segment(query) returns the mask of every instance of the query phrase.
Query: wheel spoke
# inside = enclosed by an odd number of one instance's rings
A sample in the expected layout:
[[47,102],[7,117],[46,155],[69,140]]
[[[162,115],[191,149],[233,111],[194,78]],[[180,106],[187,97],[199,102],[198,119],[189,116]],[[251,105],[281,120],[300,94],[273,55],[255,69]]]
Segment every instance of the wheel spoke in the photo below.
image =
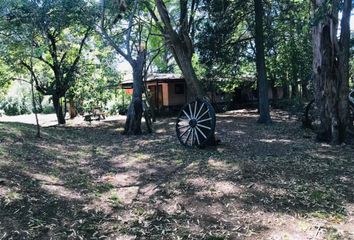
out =
[[192,118],[187,114],[185,110],[183,110],[183,112],[188,119],[189,120]]
[[193,146],[194,142],[194,130],[192,127],[191,132],[191,146]]
[[202,127],[200,128],[204,128],[210,130],[212,129],[209,127],[198,123],[197,126]]
[[208,121],[212,119],[213,118],[209,118],[205,119],[198,121],[198,123],[200,123]]
[[200,142],[197,131],[196,129],[192,129],[195,131],[195,135],[197,140],[198,145],[200,145]]
[[203,108],[205,103],[203,102],[198,112],[195,117],[196,119],[200,119],[198,117]]
[[187,143],[190,137],[192,131],[190,127],[188,130],[190,130],[188,133],[187,137],[184,142],[184,144],[188,144]]
[[209,112],[209,109],[207,109],[200,117],[199,116],[197,120],[200,120],[205,114]]
[[182,129],[190,126],[188,125],[181,125],[183,126],[179,126],[178,129]]
[[175,130],[177,134],[178,139],[181,144],[187,147],[196,147],[201,146],[206,143],[211,135],[214,131],[215,125],[215,114],[213,109],[211,105],[207,101],[197,99],[188,103],[182,108],[175,124]]
[[203,131],[199,129],[198,126],[196,128],[202,135],[205,139],[207,139],[206,135],[202,132]]
[[193,116],[194,114],[194,118],[196,118],[197,108],[198,101],[195,101],[194,111]]
[[192,127],[188,127],[180,136],[180,138],[184,136],[191,128]]
[[184,121],[188,122],[189,120],[185,118],[178,118],[178,120],[183,121]]
[[191,104],[188,104],[189,109],[190,113],[190,118],[194,118],[191,106]]

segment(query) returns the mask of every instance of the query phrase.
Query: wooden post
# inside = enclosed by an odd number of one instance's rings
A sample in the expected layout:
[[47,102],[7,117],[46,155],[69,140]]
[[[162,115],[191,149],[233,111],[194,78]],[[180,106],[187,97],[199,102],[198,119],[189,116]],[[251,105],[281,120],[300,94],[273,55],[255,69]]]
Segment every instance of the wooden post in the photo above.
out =
[[155,94],[156,108],[156,109],[159,114],[159,92],[158,83],[158,79],[156,79],[156,89]]

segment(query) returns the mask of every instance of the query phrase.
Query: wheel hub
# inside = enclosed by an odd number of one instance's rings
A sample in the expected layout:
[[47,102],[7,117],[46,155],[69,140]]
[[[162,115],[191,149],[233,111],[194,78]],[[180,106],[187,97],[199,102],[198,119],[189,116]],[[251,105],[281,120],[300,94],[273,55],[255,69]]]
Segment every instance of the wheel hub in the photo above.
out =
[[195,128],[197,125],[197,120],[195,119],[191,119],[189,122],[190,127]]

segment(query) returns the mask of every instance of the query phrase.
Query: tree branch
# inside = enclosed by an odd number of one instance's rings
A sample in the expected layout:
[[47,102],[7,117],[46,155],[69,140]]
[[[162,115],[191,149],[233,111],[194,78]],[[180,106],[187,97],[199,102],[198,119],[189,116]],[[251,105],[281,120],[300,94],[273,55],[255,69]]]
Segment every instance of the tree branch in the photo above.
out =
[[134,3],[134,5],[129,17],[128,28],[128,32],[126,36],[126,42],[127,56],[128,54],[131,58],[131,53],[130,44],[132,28],[134,16],[136,12],[138,3],[138,0],[135,0]]
[[156,24],[156,27],[162,32],[164,32],[163,26],[161,25],[159,20],[155,13],[155,12],[150,5],[149,1],[144,1],[145,5],[151,16],[154,20]]
[[40,57],[32,56],[40,60],[46,64],[53,70],[54,70],[54,65],[52,64],[48,61],[43,58],[43,56],[38,56]]
[[119,46],[104,29],[101,28],[99,33],[103,36],[106,41],[108,41],[111,46],[125,59],[132,65],[133,65],[133,61],[132,57],[125,53]]
[[31,66],[22,60],[19,62],[29,71],[33,78],[35,82],[37,91],[38,91],[44,95],[46,95],[50,94],[47,88],[45,88],[39,84],[38,78],[37,77]]

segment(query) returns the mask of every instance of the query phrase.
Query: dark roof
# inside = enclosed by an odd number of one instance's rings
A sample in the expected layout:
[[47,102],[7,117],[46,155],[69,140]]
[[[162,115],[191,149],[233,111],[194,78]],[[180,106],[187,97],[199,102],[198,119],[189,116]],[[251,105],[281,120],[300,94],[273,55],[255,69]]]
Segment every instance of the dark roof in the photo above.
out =
[[[181,74],[165,73],[152,73],[147,75],[147,80],[145,81],[150,82],[158,80],[167,81],[176,80],[180,80],[184,79],[182,75]],[[121,84],[129,84],[133,83],[133,79],[129,78],[125,80],[123,80]]]

